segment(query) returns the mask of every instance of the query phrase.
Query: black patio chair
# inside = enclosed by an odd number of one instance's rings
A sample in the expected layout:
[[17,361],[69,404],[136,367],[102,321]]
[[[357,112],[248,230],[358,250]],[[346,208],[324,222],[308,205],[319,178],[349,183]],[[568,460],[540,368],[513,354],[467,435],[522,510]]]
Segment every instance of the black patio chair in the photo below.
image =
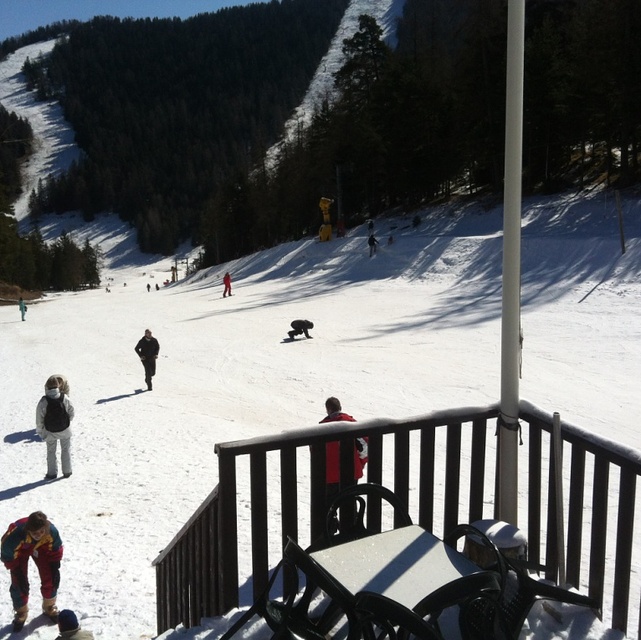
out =
[[[327,638],[329,633],[340,625],[342,618],[347,625],[346,640],[376,640],[388,637],[401,639],[413,628],[421,633],[419,637],[440,640],[444,639],[439,623],[439,618],[445,609],[459,605],[470,599],[470,594],[484,594],[498,598],[501,592],[501,577],[494,571],[479,568],[478,572],[460,577],[426,595],[412,610],[382,595],[366,591],[354,595],[348,591],[307,552],[290,539],[285,550],[285,558],[300,569],[308,578],[307,593],[311,594],[319,589],[329,597],[330,604],[322,615],[316,618],[310,618],[307,608],[311,599],[303,597],[304,608],[297,604],[292,609],[292,618],[306,619],[306,623],[289,626],[293,630],[310,629],[321,637]],[[473,530],[476,534],[476,529],[465,527],[460,532]],[[421,589],[420,580],[416,585],[417,592]],[[378,601],[380,608],[373,607]]]
[[[298,580],[297,571],[284,559],[278,563],[271,576],[265,589],[248,610],[243,613],[225,633],[221,636],[220,640],[230,640],[255,617],[263,618],[273,632],[272,639],[282,638],[288,640],[291,636],[288,631],[285,621],[289,620],[296,596]],[[272,599],[271,594],[274,584],[279,575],[285,572],[291,572],[292,589],[282,600]],[[321,640],[319,637],[312,640]]]
[[499,598],[488,597],[488,594],[482,594],[466,603],[461,611],[460,624],[465,636],[473,640],[518,640],[523,626],[528,615],[535,602],[545,600],[582,606],[592,609],[599,618],[601,618],[601,605],[597,599],[536,579],[529,573],[529,563],[520,560],[503,556],[507,571],[504,587]]
[[395,601],[380,594],[364,591],[356,595],[355,607],[356,617],[362,638],[366,640],[383,640],[387,638],[391,640],[404,640],[411,637],[423,640],[444,640],[439,629],[413,611]]
[[[290,538],[285,548],[284,554],[286,560],[305,574],[307,582],[302,596],[291,611],[289,627],[295,635],[313,640],[317,637],[326,638],[330,631],[339,624],[342,618],[346,618],[347,626],[347,640],[358,640],[360,636],[356,615],[354,608],[355,597],[338,582],[313,559],[311,555]],[[324,611],[320,613],[310,613],[311,600],[321,592],[328,596],[329,602]]]
[[[308,580],[302,594],[298,594],[298,574],[287,555],[276,567],[265,589],[252,605],[219,640],[229,640],[251,621],[256,616],[262,617],[274,633],[273,638],[302,638],[310,640],[324,639],[326,633],[343,615],[340,597],[332,598],[323,612],[313,619],[309,614],[309,607],[320,586]],[[370,483],[362,483],[347,488],[335,496],[326,515],[326,525],[324,533],[302,553],[306,554],[380,532],[381,527],[365,522],[366,505],[373,499],[389,503],[393,509],[396,521],[404,526],[412,523],[410,516],[396,495],[381,485]],[[286,573],[295,587],[281,599],[272,598],[273,585],[280,573]],[[352,509],[354,516],[347,525],[339,521],[337,515],[341,508]],[[299,557],[295,549],[288,544],[290,554]]]
[[[382,504],[387,503],[393,508],[395,528],[414,524],[406,508],[398,497],[389,489],[379,484],[373,483],[362,483],[348,487],[336,495],[330,504],[325,521],[325,532],[307,550],[315,551],[372,535],[381,532],[380,522],[373,522],[373,518],[367,518],[366,524],[366,512],[367,504],[376,501]],[[341,515],[341,510],[347,511],[345,516]]]
[[507,560],[504,556],[488,536],[477,528],[470,524],[459,524],[443,538],[444,543],[455,549],[458,541],[462,538],[472,537],[479,543],[488,550],[488,554],[492,561],[489,566],[483,566],[482,568],[490,569],[496,572],[499,576],[501,592],[505,589],[508,572]]
[[462,537],[472,535],[476,536],[480,543],[488,548],[495,562],[490,568],[479,568],[479,572],[464,576],[447,584],[423,598],[412,610],[420,617],[425,618],[429,616],[432,627],[441,633],[439,619],[443,611],[447,608],[459,606],[459,624],[461,631],[461,635],[464,640],[472,640],[467,632],[468,618],[478,613],[473,609],[469,609],[469,603],[482,597],[489,602],[498,601],[503,593],[506,583],[507,569],[503,556],[491,540],[482,532],[469,524],[460,524],[444,538],[444,542],[449,546],[456,549],[456,542]]
[[[380,533],[382,529],[381,523],[373,518],[367,516],[367,507],[377,500],[381,511],[385,503],[392,508],[395,528],[413,524],[412,519],[400,499],[389,489],[377,483],[361,483],[346,488],[337,494],[331,502],[325,518],[325,532],[305,550],[309,553]],[[317,622],[317,628],[323,633],[335,625],[342,615],[341,609],[333,598]],[[299,610],[303,610],[306,604],[309,605],[316,591],[316,587],[310,583],[306,589]]]

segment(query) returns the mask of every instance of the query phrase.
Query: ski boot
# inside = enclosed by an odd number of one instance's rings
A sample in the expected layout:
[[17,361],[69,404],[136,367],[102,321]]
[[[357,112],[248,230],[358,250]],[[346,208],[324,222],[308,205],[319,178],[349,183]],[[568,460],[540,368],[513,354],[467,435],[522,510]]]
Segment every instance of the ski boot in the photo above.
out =
[[56,597],[49,599],[43,599],[42,607],[43,613],[47,616],[54,622],[58,622],[58,615],[59,611],[56,605]]
[[13,631],[16,632],[22,630],[27,619],[28,613],[28,605],[25,605],[15,610],[14,614],[13,625]]

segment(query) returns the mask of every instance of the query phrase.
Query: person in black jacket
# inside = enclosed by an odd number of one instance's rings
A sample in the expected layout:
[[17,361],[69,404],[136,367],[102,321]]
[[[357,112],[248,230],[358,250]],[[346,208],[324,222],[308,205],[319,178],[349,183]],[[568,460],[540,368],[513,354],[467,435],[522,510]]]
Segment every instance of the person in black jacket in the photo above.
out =
[[307,339],[313,338],[309,335],[308,330],[313,328],[314,324],[307,320],[298,319],[291,322],[292,330],[288,332],[289,337],[293,340],[296,335],[304,334]]
[[379,243],[378,241],[373,234],[371,234],[368,239],[368,245],[370,250],[368,255],[371,259],[372,255],[376,254],[376,247]]
[[144,335],[136,345],[135,350],[139,357],[144,367],[145,373],[145,381],[147,384],[147,390],[152,391],[152,378],[156,372],[156,359],[158,358],[159,346],[157,339],[152,336],[152,331],[146,328]]

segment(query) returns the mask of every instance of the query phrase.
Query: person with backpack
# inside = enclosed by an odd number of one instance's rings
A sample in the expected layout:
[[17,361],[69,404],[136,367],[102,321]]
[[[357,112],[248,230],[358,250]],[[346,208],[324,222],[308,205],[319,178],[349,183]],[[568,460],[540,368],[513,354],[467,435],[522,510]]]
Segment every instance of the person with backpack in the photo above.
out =
[[57,452],[57,444],[60,440],[62,473],[65,478],[69,478],[72,474],[71,455],[71,434],[70,424],[76,412],[67,394],[61,391],[61,384],[68,389],[68,383],[63,376],[54,375],[49,377],[45,385],[45,394],[38,403],[36,410],[36,433],[47,443],[47,470],[46,479],[55,479],[58,475]]

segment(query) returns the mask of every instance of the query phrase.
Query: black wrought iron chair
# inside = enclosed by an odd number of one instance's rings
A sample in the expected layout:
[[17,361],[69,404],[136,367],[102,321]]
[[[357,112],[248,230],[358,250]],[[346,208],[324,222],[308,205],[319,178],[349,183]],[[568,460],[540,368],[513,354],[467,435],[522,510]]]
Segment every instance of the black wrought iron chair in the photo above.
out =
[[380,594],[365,591],[357,594],[354,608],[358,625],[363,640],[383,640],[387,638],[391,640],[404,640],[411,637],[423,640],[444,640],[440,630],[434,627],[431,623],[403,605]]
[[[355,597],[338,582],[305,551],[294,541],[289,539],[284,552],[285,560],[305,574],[307,583],[303,594],[291,611],[289,626],[296,636],[313,639],[317,637],[326,638],[331,629],[339,625],[341,618],[345,618],[347,631],[347,640],[358,640],[360,636],[356,614],[354,609]],[[328,606],[320,613],[310,613],[311,600],[321,592],[327,594],[329,602]]]
[[598,600],[537,579],[530,574],[528,563],[513,558],[503,557],[507,570],[504,587],[498,599],[483,593],[467,602],[461,610],[460,625],[465,637],[475,640],[518,640],[525,621],[533,605],[538,601],[545,600],[582,606],[594,610],[597,616],[601,618],[601,606]]
[[[298,589],[298,575],[296,569],[287,560],[283,559],[276,566],[264,591],[256,600],[221,637],[220,640],[230,640],[255,617],[261,617],[273,631],[272,639],[281,638],[286,639],[291,638],[285,622],[290,618]],[[292,586],[290,593],[285,595],[283,600],[272,599],[271,595],[274,584],[279,576],[285,572],[289,572]],[[321,640],[321,638],[313,638],[313,640]]]
[[[315,618],[309,617],[309,608],[318,588],[323,588],[308,581],[301,595],[292,590],[282,599],[273,598],[272,593],[275,582],[281,573],[286,572],[298,590],[298,575],[290,560],[286,556],[276,567],[266,588],[253,604],[219,640],[229,640],[251,621],[256,616],[262,617],[274,633],[273,638],[290,638],[297,637],[312,640],[324,638],[326,633],[343,615],[340,594],[332,598],[324,612]],[[385,487],[371,482],[350,486],[338,494],[331,503],[327,513],[325,531],[303,554],[309,553],[380,532],[381,527],[365,521],[367,502],[374,500],[389,503],[393,509],[395,520],[403,526],[413,524],[409,514],[396,495]],[[341,508],[351,509],[355,518],[337,518]],[[288,544],[291,554],[298,556],[295,549]]]
[[[396,494],[384,486],[374,483],[360,483],[342,490],[331,502],[326,515],[325,530],[321,537],[312,544],[308,551],[318,550],[369,536],[381,532],[380,522],[374,522],[372,518],[366,518],[367,504],[377,500],[380,504],[387,503],[393,508],[395,528],[414,524],[406,508]],[[346,515],[341,514],[341,510],[346,510]]]
[[[298,631],[312,628],[315,634],[325,638],[334,629],[342,626],[347,640],[381,640],[386,637],[399,640],[409,633],[421,634],[417,637],[432,640],[445,640],[438,620],[445,609],[467,602],[471,594],[489,594],[498,599],[501,591],[500,576],[495,572],[479,568],[477,573],[462,576],[426,595],[412,610],[384,596],[371,592],[350,593],[307,552],[290,540],[285,551],[285,558],[300,569],[308,578],[309,594],[319,589],[327,595],[331,603],[323,615],[315,619],[309,617],[305,607],[298,609],[296,604],[291,613],[292,619],[308,619],[306,623],[290,627]],[[416,585],[416,590],[421,590],[420,580]]]
[[499,575],[501,591],[505,588],[508,571],[508,567],[506,559],[504,556],[488,536],[477,528],[470,524],[459,524],[450,532],[444,537],[443,541],[451,547],[456,548],[457,542],[463,538],[473,537],[481,545],[488,550],[488,555],[492,560],[490,566],[484,566],[481,568],[491,569]]
[[[346,488],[336,495],[329,505],[325,520],[325,529],[322,535],[305,550],[309,553],[373,535],[382,531],[381,521],[369,516],[368,510],[376,500],[381,513],[385,502],[392,509],[395,528],[414,524],[406,508],[396,494],[382,485],[374,483],[361,483]],[[332,599],[318,622],[318,628],[323,632],[327,632],[340,618],[342,614],[337,602]],[[315,591],[314,585],[310,584],[303,596],[301,608],[310,603]]]

